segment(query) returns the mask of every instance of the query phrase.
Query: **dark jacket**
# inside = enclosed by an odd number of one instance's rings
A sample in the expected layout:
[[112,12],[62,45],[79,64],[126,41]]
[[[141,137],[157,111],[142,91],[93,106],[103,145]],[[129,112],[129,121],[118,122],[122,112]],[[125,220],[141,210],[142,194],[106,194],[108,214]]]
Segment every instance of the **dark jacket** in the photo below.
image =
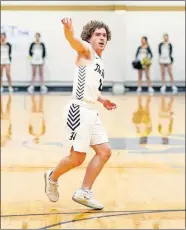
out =
[[[7,42],[4,44],[3,45],[7,45],[8,46],[8,54],[9,54],[9,59],[10,59],[10,61],[12,60],[12,56],[11,55],[12,55],[12,45],[9,42]],[[2,44],[1,44],[2,45]]]
[[[150,60],[151,58],[152,60],[153,56],[150,46],[147,46],[146,50],[147,48],[147,55],[150,56]],[[139,46],[136,52],[136,56],[135,54],[136,58],[137,59],[139,53],[141,48],[142,48],[142,46]],[[145,48],[143,48],[143,49],[144,49]]]
[[[169,43],[169,52],[170,58],[172,55],[173,47],[171,43]],[[159,55],[161,55],[162,51],[162,47],[164,43],[162,41],[159,45]]]
[[[168,43],[169,47],[169,56],[171,60],[171,62],[173,62],[173,58],[172,55],[173,51],[173,47],[171,43]],[[162,47],[164,43],[162,42],[161,42],[158,47],[159,54],[161,57],[162,51]]]
[[[43,50],[42,55],[43,58],[47,57],[46,56],[46,49],[44,43],[41,42],[40,45],[41,45]],[[34,42],[32,43],[31,44],[29,50],[29,54],[32,58],[33,54],[33,51],[32,50],[34,46],[36,43]]]

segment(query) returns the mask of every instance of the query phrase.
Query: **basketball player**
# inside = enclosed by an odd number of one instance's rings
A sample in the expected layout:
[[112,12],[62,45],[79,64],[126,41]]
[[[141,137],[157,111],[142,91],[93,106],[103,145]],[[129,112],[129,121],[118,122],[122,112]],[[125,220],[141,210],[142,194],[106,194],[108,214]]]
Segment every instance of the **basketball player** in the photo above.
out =
[[163,95],[166,91],[165,73],[166,66],[167,67],[171,82],[173,94],[176,94],[178,92],[178,88],[175,86],[173,77],[172,70],[173,56],[172,58],[173,47],[171,43],[169,42],[169,38],[168,34],[165,34],[163,35],[164,41],[160,43],[158,48],[159,52],[159,60],[161,69],[162,81],[163,85],[160,90]]
[[104,76],[104,66],[102,58],[102,53],[107,45],[107,41],[111,41],[111,33],[107,25],[102,22],[96,21],[91,21],[84,25],[80,40],[74,36],[74,30],[71,18],[65,18],[61,21],[64,26],[64,33],[67,40],[71,46],[77,53],[76,66],[77,66],[75,76],[73,87],[72,100],[67,106],[64,113],[65,129],[66,130],[68,139],[66,143],[70,151],[70,155],[64,158],[53,171],[49,170],[45,173],[46,193],[50,201],[56,202],[59,198],[58,185],[57,180],[58,182],[59,177],[73,168],[81,165],[85,159],[85,157],[90,145],[95,152],[95,155],[88,165],[84,179],[81,188],[77,189],[72,198],[76,202],[94,209],[103,209],[103,205],[94,199],[92,197],[92,191],[91,191],[93,184],[111,155],[111,150],[108,143],[108,139],[100,120],[97,111],[91,109],[91,105],[98,101],[107,109],[111,110],[116,108],[116,105],[110,101],[101,97],[101,93]]
[[0,67],[1,81],[1,92],[5,91],[2,85],[2,81],[3,71],[5,68],[9,87],[8,86],[9,92],[13,92],[12,83],[11,74],[10,76],[11,62],[12,46],[9,42],[6,41],[6,35],[5,33],[1,33],[1,63]]
[[44,64],[44,60],[46,56],[46,48],[43,42],[40,41],[40,37],[41,37],[40,33],[36,33],[35,38],[36,36],[36,40],[30,44],[29,52],[30,58],[31,56],[32,72],[32,81],[31,86],[27,89],[29,93],[33,93],[34,91],[35,86],[36,72],[37,68],[39,69],[40,81],[41,87],[41,91],[42,93],[46,93],[48,89],[47,88],[44,84],[43,70]]

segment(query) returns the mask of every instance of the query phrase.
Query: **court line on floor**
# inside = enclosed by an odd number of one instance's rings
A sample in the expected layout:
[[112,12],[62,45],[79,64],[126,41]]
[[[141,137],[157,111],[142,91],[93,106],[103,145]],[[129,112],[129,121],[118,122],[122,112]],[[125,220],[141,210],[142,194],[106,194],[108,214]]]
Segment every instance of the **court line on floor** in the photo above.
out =
[[17,217],[32,216],[36,216],[57,215],[64,215],[81,214],[90,214],[107,213],[119,213],[123,212],[130,213],[141,212],[139,213],[147,212],[151,213],[152,212],[163,212],[186,211],[185,209],[164,209],[160,210],[119,210],[111,211],[113,210],[105,211],[88,211],[82,212],[84,211],[68,212],[64,212],[48,213],[35,213],[19,214],[0,215],[1,218]]
[[97,216],[86,218],[76,220],[72,220],[61,222],[54,224],[50,225],[40,228],[38,228],[38,230],[42,230],[47,229],[53,227],[55,227],[61,224],[63,225],[66,224],[75,222],[79,222],[85,220],[100,219],[102,218],[115,217],[127,215],[144,214],[158,213],[163,212],[182,212],[186,210],[155,210],[153,211],[149,211],[143,212],[145,211],[140,211],[125,213],[116,214],[108,215]]

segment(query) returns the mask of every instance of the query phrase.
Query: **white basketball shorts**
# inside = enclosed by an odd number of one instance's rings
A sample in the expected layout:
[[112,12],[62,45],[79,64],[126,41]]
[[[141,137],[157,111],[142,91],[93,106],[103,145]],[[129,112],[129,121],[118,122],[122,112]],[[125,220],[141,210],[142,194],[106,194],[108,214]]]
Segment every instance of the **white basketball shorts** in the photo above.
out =
[[86,153],[91,145],[95,145],[99,144],[106,143],[108,142],[108,138],[98,115],[97,111],[89,109],[83,106],[74,103],[70,103],[65,107],[63,117],[64,132],[63,133],[64,137],[62,138],[64,147],[69,149],[70,150],[72,146],[74,150],[75,151],[80,152],[84,152]]

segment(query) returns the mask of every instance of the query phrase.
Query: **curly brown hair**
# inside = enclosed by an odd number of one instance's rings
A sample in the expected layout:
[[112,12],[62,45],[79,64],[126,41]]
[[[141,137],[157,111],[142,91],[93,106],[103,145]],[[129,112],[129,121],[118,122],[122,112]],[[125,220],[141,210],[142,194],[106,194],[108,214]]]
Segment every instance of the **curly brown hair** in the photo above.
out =
[[100,21],[94,20],[95,21],[91,21],[86,24],[83,28],[81,35],[82,40],[87,41],[91,38],[92,34],[94,33],[96,29],[99,29],[104,28],[106,30],[107,36],[107,40],[110,41],[111,39],[111,32],[108,26],[104,23]]

